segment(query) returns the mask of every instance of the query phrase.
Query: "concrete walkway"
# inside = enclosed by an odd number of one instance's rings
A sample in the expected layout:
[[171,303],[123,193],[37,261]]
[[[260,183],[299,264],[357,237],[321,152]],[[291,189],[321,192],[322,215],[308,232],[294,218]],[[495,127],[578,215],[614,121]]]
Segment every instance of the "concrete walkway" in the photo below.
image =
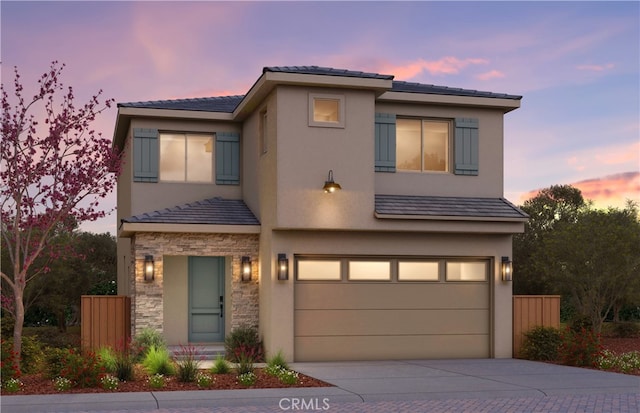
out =
[[[594,410],[580,408],[574,411],[620,411],[620,402],[624,403],[628,412],[637,412],[640,395],[640,377],[513,359],[483,359],[479,360],[433,360],[315,363],[295,363],[291,366],[294,370],[330,383],[336,387],[316,388],[227,390],[172,392],[68,394],[40,396],[2,396],[1,412],[135,411],[152,411],[158,409],[169,412],[189,412],[200,407],[212,412],[214,408],[227,412],[256,411],[408,411],[427,408],[426,403],[464,403],[482,407],[483,411],[506,411],[505,406],[527,403],[557,405],[565,400],[594,404]],[[402,406],[408,410],[396,410]],[[528,411],[514,409],[508,411]]]

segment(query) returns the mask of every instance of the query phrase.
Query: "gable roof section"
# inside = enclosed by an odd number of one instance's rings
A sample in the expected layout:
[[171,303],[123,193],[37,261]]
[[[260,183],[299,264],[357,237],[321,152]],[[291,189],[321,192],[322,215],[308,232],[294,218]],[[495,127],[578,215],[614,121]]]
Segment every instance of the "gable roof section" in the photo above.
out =
[[[210,97],[187,99],[164,100],[118,103],[117,107],[199,111],[232,113],[244,99],[246,95],[236,95],[232,96]],[[480,91],[475,90],[400,81],[393,81],[390,92],[403,92],[421,94],[427,94],[472,97],[496,98],[520,100],[522,96]],[[395,76],[391,75],[316,66],[273,66],[263,68],[263,72],[301,74],[358,78],[367,79],[393,80]]]
[[436,219],[469,220],[526,221],[528,215],[504,198],[445,197],[434,196],[375,195],[375,215],[379,218],[404,219]]
[[123,223],[142,223],[165,224],[194,224],[217,225],[260,225],[260,223],[252,212],[242,200],[230,200],[216,197],[183,205],[133,216],[122,220]]

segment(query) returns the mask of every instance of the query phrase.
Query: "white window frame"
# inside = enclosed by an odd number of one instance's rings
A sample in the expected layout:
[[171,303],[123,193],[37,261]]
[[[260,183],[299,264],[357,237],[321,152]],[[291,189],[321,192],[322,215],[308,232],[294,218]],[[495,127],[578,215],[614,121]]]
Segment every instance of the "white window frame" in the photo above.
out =
[[[314,127],[343,128],[345,127],[345,95],[333,94],[309,93],[308,114],[308,125]],[[337,111],[338,121],[323,121],[315,120],[315,104],[317,100],[325,100],[336,101],[338,104],[338,109]]]

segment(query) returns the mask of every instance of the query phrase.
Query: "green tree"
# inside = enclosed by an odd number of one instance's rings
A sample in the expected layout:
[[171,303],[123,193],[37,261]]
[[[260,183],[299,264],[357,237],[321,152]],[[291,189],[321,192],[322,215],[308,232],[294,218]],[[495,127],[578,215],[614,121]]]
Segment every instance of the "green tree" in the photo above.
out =
[[513,259],[516,266],[517,276],[514,277],[513,286],[514,294],[529,295],[558,293],[556,289],[539,261],[535,258],[543,247],[543,241],[559,224],[575,222],[580,211],[587,206],[580,190],[568,185],[554,185],[539,192],[537,196],[525,202],[521,208],[531,217],[526,224],[524,233],[514,235],[513,244]]
[[596,332],[600,332],[603,321],[609,313],[620,308],[624,303],[640,301],[639,283],[640,273],[640,224],[637,207],[630,202],[625,209],[611,208],[605,211],[589,208],[583,209],[578,213],[574,222],[561,222],[545,238],[533,258],[538,262],[544,274],[573,305],[579,315],[589,317]]
[[25,296],[30,298],[30,302],[33,306],[54,314],[60,331],[66,331],[67,321],[74,323],[79,322],[79,315],[81,295],[90,294],[97,294],[102,295],[115,294],[116,272],[116,240],[109,234],[96,234],[85,232],[66,234],[59,241],[67,244],[67,254],[50,263],[48,273],[32,282],[25,291]]

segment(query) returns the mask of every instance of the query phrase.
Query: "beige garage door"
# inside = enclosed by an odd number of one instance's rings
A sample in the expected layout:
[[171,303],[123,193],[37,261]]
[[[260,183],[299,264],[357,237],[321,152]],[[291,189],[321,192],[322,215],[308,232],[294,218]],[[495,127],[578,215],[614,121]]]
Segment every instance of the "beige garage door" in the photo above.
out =
[[[331,280],[310,280],[306,277],[297,277],[295,287],[295,361],[357,360],[439,358],[485,358],[490,356],[489,318],[489,288],[488,275],[482,280],[467,281],[447,274],[448,263],[444,260],[439,261],[437,278],[430,281],[400,281],[398,274],[398,259],[389,259],[389,279],[380,281],[380,275],[375,275],[376,281],[353,279],[349,273],[349,259],[340,259],[340,278]],[[485,269],[490,267],[485,261]]]

